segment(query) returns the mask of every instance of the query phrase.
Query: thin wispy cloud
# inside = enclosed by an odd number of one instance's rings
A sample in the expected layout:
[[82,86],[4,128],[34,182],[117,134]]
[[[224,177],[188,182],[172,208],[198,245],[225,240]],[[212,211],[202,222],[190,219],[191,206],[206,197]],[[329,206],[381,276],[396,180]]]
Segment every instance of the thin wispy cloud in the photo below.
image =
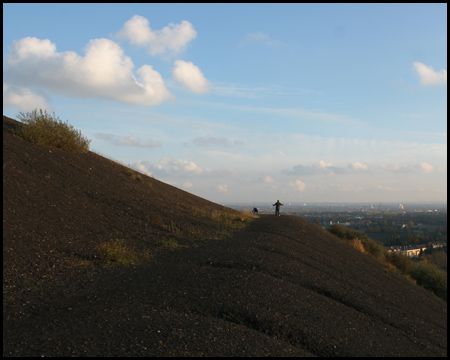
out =
[[241,98],[253,98],[255,99],[275,96],[286,97],[292,96],[295,97],[310,94],[319,94],[319,92],[313,90],[275,85],[277,84],[267,85],[251,86],[242,84],[238,84],[216,83],[211,87],[213,94],[221,96]]
[[361,120],[352,118],[345,115],[328,112],[304,109],[300,108],[273,108],[262,106],[261,107],[245,105],[231,105],[226,103],[212,102],[208,102],[208,106],[233,110],[240,112],[247,112],[251,113],[271,116],[274,118],[289,118],[295,120],[300,120],[333,123],[340,125],[362,125],[363,123]]
[[288,175],[305,176],[324,174],[330,175],[346,173],[348,171],[344,168],[338,167],[333,165],[332,163],[328,163],[322,160],[316,164],[312,164],[308,165],[300,164],[294,166],[290,169],[286,169],[281,172]]
[[132,136],[116,136],[112,134],[104,133],[96,133],[95,135],[98,139],[110,142],[118,146],[128,146],[132,147],[151,148],[160,147],[162,146],[160,142],[151,139],[147,141],[141,141],[138,137]]
[[385,164],[381,165],[381,168],[388,171],[396,173],[417,173],[428,174],[433,172],[436,171],[435,167],[432,165],[424,162],[420,162],[422,163],[409,165],[407,164],[400,164],[402,165],[395,163]]
[[200,137],[196,137],[196,138],[192,140],[192,144],[203,147],[218,146],[223,146],[227,147],[234,146],[239,146],[244,145],[244,142],[237,140],[230,140],[226,138],[222,137],[206,136],[202,136]]
[[256,32],[246,34],[244,39],[240,42],[238,46],[241,47],[245,46],[252,43],[257,43],[272,47],[281,44],[281,42],[277,40],[273,39],[267,34],[260,31],[256,31]]

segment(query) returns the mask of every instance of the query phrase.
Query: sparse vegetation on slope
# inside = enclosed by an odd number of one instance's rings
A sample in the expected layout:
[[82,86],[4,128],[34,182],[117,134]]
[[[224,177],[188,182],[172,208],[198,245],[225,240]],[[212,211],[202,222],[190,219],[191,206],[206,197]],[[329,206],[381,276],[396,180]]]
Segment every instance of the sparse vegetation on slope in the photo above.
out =
[[412,279],[417,283],[441,298],[447,301],[447,273],[439,269],[434,265],[421,261],[414,261],[401,254],[392,253],[388,253],[381,244],[371,239],[365,234],[338,224],[334,224],[329,228],[329,232],[343,240],[356,249],[364,253],[369,254],[376,260],[391,270],[393,265],[401,274],[408,278]]
[[17,135],[28,141],[40,146],[54,148],[58,148],[74,152],[79,152],[83,153],[89,151],[90,140],[82,136],[81,132],[68,123],[63,121],[53,113],[52,115],[41,109],[39,111],[36,109],[27,113],[20,112],[17,118],[23,122],[24,126],[18,129]]
[[102,242],[97,248],[99,255],[99,260],[103,263],[116,263],[124,265],[129,265],[129,264],[141,261],[146,261],[152,258],[152,256],[148,250],[144,251],[137,252],[135,248],[125,245],[124,241],[119,239],[112,239],[107,242]]

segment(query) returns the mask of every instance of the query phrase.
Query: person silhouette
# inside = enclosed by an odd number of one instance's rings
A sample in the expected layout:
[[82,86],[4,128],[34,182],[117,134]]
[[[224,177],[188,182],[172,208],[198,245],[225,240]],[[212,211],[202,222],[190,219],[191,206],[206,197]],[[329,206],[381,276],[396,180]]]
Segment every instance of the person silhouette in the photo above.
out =
[[276,216],[280,216],[280,206],[283,206],[283,203],[282,205],[278,199],[277,202],[271,206],[275,206],[275,214]]

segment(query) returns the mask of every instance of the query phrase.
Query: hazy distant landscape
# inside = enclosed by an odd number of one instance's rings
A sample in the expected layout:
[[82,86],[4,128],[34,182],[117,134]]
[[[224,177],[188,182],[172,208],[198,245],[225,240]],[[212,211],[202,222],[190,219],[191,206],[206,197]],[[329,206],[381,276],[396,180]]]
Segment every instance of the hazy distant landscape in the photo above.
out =
[[[341,224],[350,228],[367,233],[370,237],[387,245],[411,245],[423,242],[428,243],[437,241],[447,243],[447,202],[402,203],[394,203],[286,203],[281,208],[281,214],[298,216],[326,228],[333,224]],[[273,204],[261,203],[254,203],[249,206],[243,203],[227,205],[234,209],[251,211],[256,206],[261,214],[274,214]]]

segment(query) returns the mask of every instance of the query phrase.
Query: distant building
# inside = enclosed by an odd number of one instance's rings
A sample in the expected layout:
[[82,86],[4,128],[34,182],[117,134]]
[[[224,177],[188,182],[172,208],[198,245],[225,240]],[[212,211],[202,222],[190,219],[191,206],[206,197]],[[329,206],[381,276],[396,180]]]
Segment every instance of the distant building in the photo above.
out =
[[404,210],[404,205],[403,204],[399,204],[398,207],[400,209]]

